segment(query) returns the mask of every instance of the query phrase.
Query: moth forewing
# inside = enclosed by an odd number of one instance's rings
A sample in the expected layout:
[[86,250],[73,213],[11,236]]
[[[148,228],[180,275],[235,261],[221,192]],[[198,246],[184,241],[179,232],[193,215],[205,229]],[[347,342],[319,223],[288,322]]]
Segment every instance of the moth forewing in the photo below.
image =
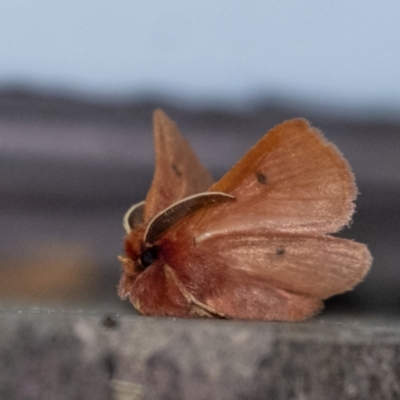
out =
[[186,139],[182,137],[175,123],[161,110],[156,110],[153,115],[155,159],[155,171],[152,183],[146,197],[146,202],[144,212],[144,222],[149,222],[154,216],[174,203],[188,196],[205,191],[210,187],[213,181],[210,174],[200,161],[190,146]]
[[283,122],[268,132],[254,147],[250,149],[236,165],[211,187],[209,191],[220,191],[234,195],[238,201],[214,213],[209,213],[206,218],[201,217],[200,225],[196,226],[196,230],[207,232],[216,232],[261,229],[268,231],[295,233],[310,233],[323,234],[335,232],[348,223],[354,210],[354,201],[357,191],[353,175],[348,164],[336,147],[327,141],[320,132],[300,118]]

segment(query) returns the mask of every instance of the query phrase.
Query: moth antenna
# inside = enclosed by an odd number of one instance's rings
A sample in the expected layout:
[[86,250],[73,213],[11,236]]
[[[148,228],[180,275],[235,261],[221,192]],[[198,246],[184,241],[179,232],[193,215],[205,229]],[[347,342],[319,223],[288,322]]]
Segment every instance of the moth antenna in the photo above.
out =
[[149,223],[144,234],[144,243],[153,243],[167,230],[172,226],[184,218],[198,210],[204,207],[235,199],[235,197],[221,192],[206,192],[189,196],[173,204],[172,205],[156,215]]
[[143,222],[143,213],[144,209],[145,201],[142,201],[130,207],[123,217],[123,226],[126,232],[127,234],[137,226]]

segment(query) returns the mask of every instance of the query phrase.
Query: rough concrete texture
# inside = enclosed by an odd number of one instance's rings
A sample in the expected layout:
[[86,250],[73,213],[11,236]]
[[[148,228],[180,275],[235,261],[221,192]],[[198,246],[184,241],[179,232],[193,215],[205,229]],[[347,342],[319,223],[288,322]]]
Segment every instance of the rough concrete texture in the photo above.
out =
[[69,399],[123,400],[154,399],[335,399],[400,399],[400,323],[386,323],[381,320],[360,320],[337,318],[322,318],[303,323],[272,323],[214,320],[192,320],[149,318],[132,315],[107,315],[99,313],[46,311],[42,310],[0,310],[0,399]]

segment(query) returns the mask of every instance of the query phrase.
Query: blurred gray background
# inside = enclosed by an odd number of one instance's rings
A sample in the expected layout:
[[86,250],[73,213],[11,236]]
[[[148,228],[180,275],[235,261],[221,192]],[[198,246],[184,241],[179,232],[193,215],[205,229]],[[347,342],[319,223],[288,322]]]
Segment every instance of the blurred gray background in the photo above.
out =
[[130,311],[129,305],[119,301],[115,290],[120,272],[116,256],[122,252],[122,215],[131,204],[144,198],[152,177],[153,161],[151,116],[154,109],[161,107],[172,117],[216,179],[232,166],[267,130],[286,119],[301,116],[308,119],[339,147],[353,167],[360,190],[353,225],[340,234],[368,244],[375,259],[370,275],[355,291],[328,301],[328,311],[396,313],[400,310],[399,226],[400,184],[400,23],[400,3],[386,1],[382,3],[364,1],[323,3],[317,1],[287,2],[257,1],[246,2],[206,1],[195,3],[180,1],[125,2],[89,1],[54,2],[34,0],[30,2],[4,1],[0,6],[0,301],[5,304],[44,304],[53,307],[95,308]]

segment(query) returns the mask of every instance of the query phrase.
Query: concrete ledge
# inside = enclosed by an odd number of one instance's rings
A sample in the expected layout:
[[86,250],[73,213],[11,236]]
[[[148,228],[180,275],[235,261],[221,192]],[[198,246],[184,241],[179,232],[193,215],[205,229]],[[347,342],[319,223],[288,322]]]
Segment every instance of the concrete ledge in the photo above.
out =
[[185,320],[150,318],[128,315],[60,311],[4,309],[0,311],[0,399],[69,399],[125,399],[308,399],[389,399],[400,398],[400,321],[365,318],[323,317],[304,323],[272,323],[208,320]]

